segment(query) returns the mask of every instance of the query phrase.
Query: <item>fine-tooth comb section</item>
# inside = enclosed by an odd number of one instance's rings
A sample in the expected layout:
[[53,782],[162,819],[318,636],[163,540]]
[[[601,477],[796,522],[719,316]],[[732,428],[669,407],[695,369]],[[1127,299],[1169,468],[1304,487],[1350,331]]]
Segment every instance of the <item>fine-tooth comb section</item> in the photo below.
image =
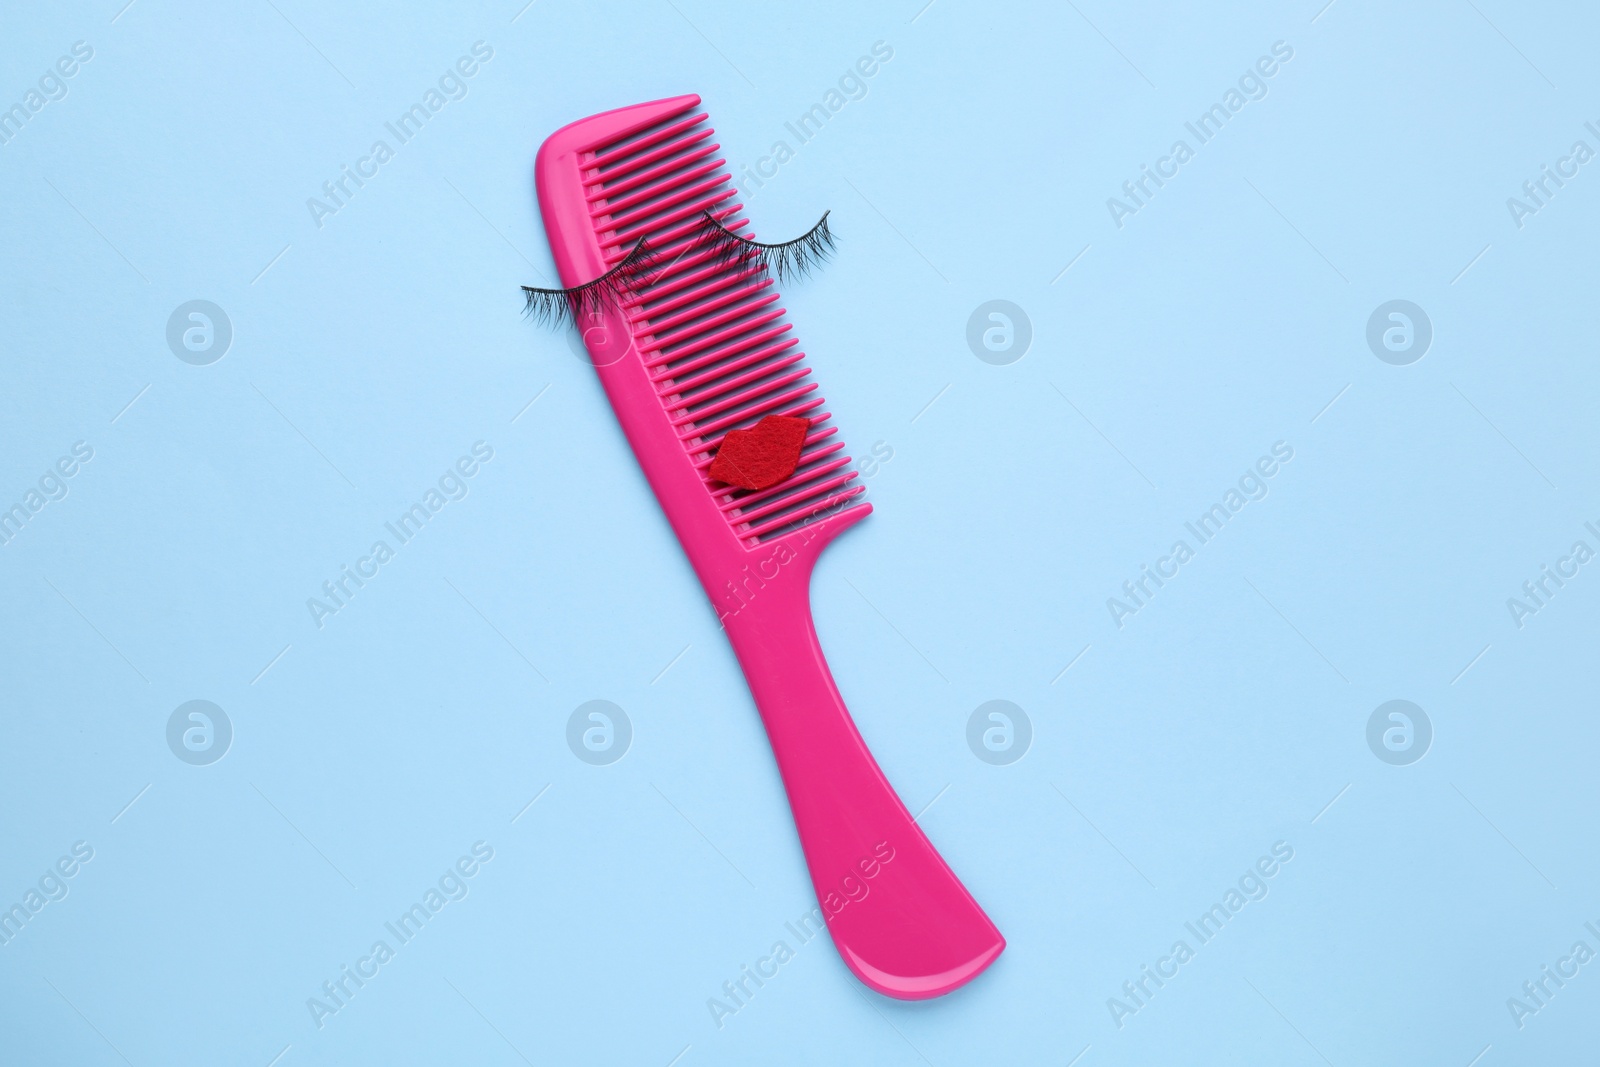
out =
[[[750,237],[733,182],[703,112],[688,104],[683,110],[629,136],[595,147],[580,158],[590,215],[608,268],[621,261],[641,239],[647,241],[661,265],[650,286],[626,298],[625,307],[645,369],[688,456],[735,533],[750,545],[777,538],[857,502],[864,490],[826,409],[769,276],[745,262],[728,262],[700,243],[704,213],[709,210],[729,231]],[[796,470],[781,483],[758,492],[734,488],[712,480],[707,471],[727,432],[751,427],[768,415],[803,416],[811,421]]]

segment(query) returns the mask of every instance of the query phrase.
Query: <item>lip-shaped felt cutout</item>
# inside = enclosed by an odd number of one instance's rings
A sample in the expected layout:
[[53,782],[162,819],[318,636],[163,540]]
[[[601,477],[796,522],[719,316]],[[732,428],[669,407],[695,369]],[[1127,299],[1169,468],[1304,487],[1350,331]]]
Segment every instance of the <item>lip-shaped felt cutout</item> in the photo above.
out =
[[765,489],[779,483],[791,475],[798,465],[804,441],[811,421],[804,417],[768,415],[750,428],[728,432],[709,469],[710,477],[731,486],[751,490]]

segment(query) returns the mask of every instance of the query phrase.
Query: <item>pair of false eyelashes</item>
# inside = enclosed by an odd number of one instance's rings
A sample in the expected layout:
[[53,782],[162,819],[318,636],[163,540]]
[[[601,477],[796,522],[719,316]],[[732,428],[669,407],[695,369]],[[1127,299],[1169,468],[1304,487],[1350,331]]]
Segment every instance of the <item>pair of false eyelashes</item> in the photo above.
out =
[[[828,211],[810,231],[789,242],[761,243],[731,232],[708,210],[702,214],[700,234],[684,254],[709,251],[714,262],[723,267],[756,268],[756,272],[772,275],[779,281],[802,277],[831,257],[837,243],[828,226]],[[572,288],[549,289],[521,286],[526,301],[525,314],[553,327],[574,326],[578,320],[619,304],[623,297],[652,285],[664,271],[658,255],[642,238],[621,261],[599,278]]]

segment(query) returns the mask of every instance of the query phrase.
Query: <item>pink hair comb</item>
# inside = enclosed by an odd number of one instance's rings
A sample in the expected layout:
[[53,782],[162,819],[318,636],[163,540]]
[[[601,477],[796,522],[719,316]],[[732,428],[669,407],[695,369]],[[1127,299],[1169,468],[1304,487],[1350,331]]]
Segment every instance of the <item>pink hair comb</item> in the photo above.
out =
[[[772,743],[817,896],[836,947],[853,974],[879,993],[909,999],[934,997],[956,989],[983,971],[1006,947],[1001,934],[924,835],[871,756],[837,690],[815,634],[808,601],[811,571],[824,545],[871,512],[780,306],[772,280],[759,266],[719,256],[699,240],[707,212],[728,231],[741,235],[747,224],[697,95],[688,95],[615,110],[575,122],[550,136],[539,149],[534,172],[542,215],[562,283],[572,288],[601,278],[635,255],[642,240],[653,268],[648,285],[627,286],[614,301],[575,308],[588,350],[626,437],[728,633]],[[714,479],[708,471],[729,432],[749,429],[768,415],[807,418],[797,469],[773,486],[746,491]]]

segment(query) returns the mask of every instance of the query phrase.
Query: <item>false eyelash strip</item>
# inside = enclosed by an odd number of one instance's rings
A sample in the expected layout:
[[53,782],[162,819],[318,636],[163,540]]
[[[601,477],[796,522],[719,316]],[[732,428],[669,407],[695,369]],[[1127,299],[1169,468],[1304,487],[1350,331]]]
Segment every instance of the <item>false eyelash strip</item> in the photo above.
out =
[[836,246],[836,239],[828,227],[829,212],[825,212],[817,224],[805,234],[791,241],[776,243],[763,243],[743,237],[729,230],[709,210],[703,213],[704,224],[701,244],[712,249],[715,256],[724,263],[753,264],[782,282],[792,278],[801,278],[831,258]]
[[657,256],[642,238],[622,260],[600,277],[578,286],[562,289],[549,289],[521,286],[525,299],[525,315],[551,327],[574,326],[580,317],[615,305],[637,286],[647,284],[657,269]]

